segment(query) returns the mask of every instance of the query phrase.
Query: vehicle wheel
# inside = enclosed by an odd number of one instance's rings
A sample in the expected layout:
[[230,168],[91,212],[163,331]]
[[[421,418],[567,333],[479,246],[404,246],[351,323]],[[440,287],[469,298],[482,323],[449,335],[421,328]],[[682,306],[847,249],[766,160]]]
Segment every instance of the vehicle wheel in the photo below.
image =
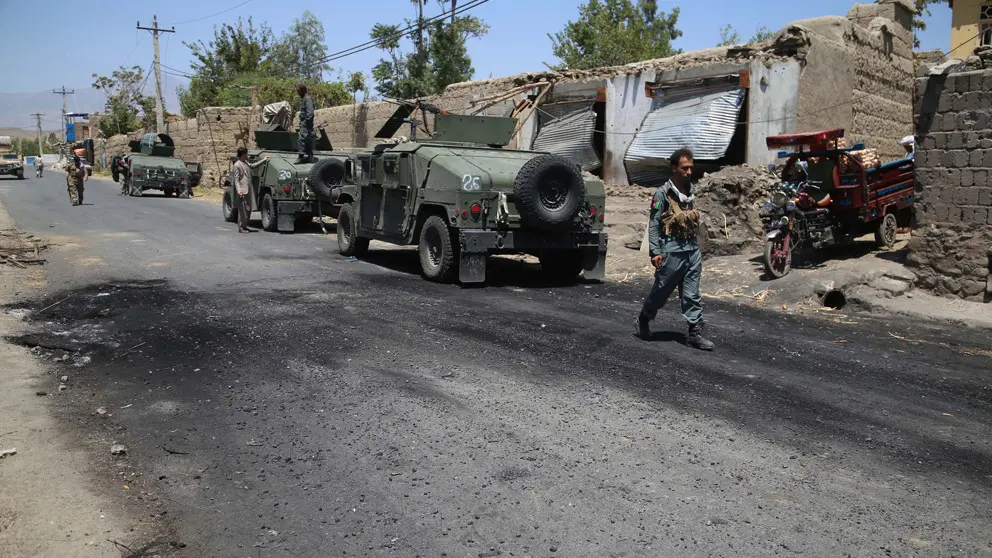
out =
[[444,219],[433,214],[425,222],[422,228],[419,246],[419,252],[421,265],[424,276],[429,280],[437,282],[447,282],[451,280],[456,269],[456,249],[457,243],[453,233]]
[[875,237],[877,242],[881,248],[889,248],[895,243],[898,226],[896,215],[893,213],[889,213],[884,216],[875,232]]
[[788,241],[788,235],[783,235],[767,241],[765,245],[763,258],[766,271],[771,277],[776,279],[783,277],[788,274],[791,269],[792,257],[792,251]]
[[343,184],[346,174],[345,163],[336,159],[321,159],[312,166],[308,178],[311,188],[324,199],[331,200],[331,193],[333,189]]
[[237,222],[238,217],[236,208],[234,206],[233,196],[230,190],[225,190],[223,195],[222,206],[223,217],[226,222],[232,223]]
[[23,171],[19,171],[17,174],[17,179],[19,180],[23,180],[24,178],[24,176]]
[[276,202],[268,192],[263,197],[261,209],[261,219],[263,229],[269,232],[276,232],[278,229],[278,220],[276,212]]
[[583,268],[583,253],[579,250],[550,250],[540,254],[539,258],[542,272],[547,277],[556,283],[572,283],[576,281]]
[[369,244],[369,238],[358,237],[357,224],[355,221],[355,210],[353,205],[349,203],[341,207],[337,220],[337,236],[339,251],[343,256],[360,256],[367,252]]
[[526,162],[517,175],[514,184],[514,192],[517,208],[524,224],[536,228],[553,231],[568,229],[580,210],[585,200],[585,187],[580,168],[569,160],[557,155],[540,155]]
[[120,160],[119,156],[113,156],[111,159],[110,165],[112,176],[114,182],[120,182],[120,174],[118,165]]
[[164,197],[172,197],[174,194],[174,189],[170,188],[165,188],[164,187],[163,192]]

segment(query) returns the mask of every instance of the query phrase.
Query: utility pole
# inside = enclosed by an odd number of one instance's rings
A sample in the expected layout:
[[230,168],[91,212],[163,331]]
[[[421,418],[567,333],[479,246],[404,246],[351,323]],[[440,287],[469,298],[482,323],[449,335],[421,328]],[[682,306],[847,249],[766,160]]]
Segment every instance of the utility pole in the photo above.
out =
[[33,113],[32,116],[35,116],[37,120],[37,127],[38,137],[37,139],[38,143],[39,157],[43,155],[42,142],[42,134],[41,117],[45,114],[41,113]]
[[67,143],[66,132],[66,116],[67,111],[66,96],[74,93],[74,91],[66,91],[64,85],[61,90],[53,90],[53,94],[60,94],[62,97],[62,115],[61,119],[62,123],[62,134],[63,144]]
[[150,31],[153,35],[154,55],[154,69],[156,81],[156,133],[164,132],[164,104],[162,96],[162,85],[160,64],[159,43],[159,33],[175,33],[174,26],[171,30],[159,29],[157,22],[157,15],[153,15],[153,27],[142,27],[138,21],[137,29]]

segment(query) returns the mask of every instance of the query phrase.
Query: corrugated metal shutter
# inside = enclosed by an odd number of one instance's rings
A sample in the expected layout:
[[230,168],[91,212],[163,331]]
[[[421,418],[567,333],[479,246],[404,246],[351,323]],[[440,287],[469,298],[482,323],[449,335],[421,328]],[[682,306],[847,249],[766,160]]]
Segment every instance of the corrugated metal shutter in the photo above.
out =
[[541,105],[538,110],[539,118],[538,134],[533,143],[532,149],[536,151],[545,151],[563,156],[580,165],[583,170],[591,170],[600,166],[601,162],[594,148],[594,138],[596,119],[596,114],[593,109],[593,101],[587,102],[570,102]]
[[717,160],[725,155],[736,130],[739,112],[743,105],[745,89],[736,88],[732,90],[715,91],[693,94],[693,91],[677,91],[667,97],[655,99],[653,109],[647,116],[625,155],[625,163],[629,181],[643,185],[656,185],[663,180],[658,167],[667,166],[666,160],[678,149],[686,147],[692,150],[697,160]]

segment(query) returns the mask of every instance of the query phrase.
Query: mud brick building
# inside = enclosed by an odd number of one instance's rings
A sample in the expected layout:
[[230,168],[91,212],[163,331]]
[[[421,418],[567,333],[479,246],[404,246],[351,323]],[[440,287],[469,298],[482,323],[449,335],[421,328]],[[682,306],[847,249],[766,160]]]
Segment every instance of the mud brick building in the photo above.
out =
[[[913,104],[912,0],[879,0],[871,4],[856,4],[848,14],[797,21],[783,28],[773,40],[765,43],[703,50],[624,66],[581,71],[541,72],[450,85],[441,95],[426,99],[452,112],[516,116],[521,125],[512,147],[540,149],[566,155],[612,184],[654,185],[666,179],[666,159],[677,147],[688,146],[697,153],[697,164],[704,171],[735,164],[765,165],[776,162],[776,153],[764,147],[767,135],[835,127],[846,128],[849,140],[875,147],[884,159],[901,156],[900,138],[912,133]],[[176,142],[177,155],[204,165],[204,185],[218,185],[230,166],[227,157],[239,145],[251,145],[261,108],[205,108],[194,118],[169,121],[166,131]],[[375,134],[397,107],[389,103],[371,102],[317,110],[316,125],[323,126],[335,148],[364,148],[376,143]],[[122,139],[110,138],[106,148],[110,156],[127,143]],[[409,135],[407,128],[396,134]]]
[[917,150],[915,155],[919,196],[917,213],[918,227],[911,240],[908,264],[918,274],[920,286],[937,292],[976,301],[992,302],[992,51],[982,57],[972,56],[965,63],[953,60],[933,68],[923,67],[917,82]]

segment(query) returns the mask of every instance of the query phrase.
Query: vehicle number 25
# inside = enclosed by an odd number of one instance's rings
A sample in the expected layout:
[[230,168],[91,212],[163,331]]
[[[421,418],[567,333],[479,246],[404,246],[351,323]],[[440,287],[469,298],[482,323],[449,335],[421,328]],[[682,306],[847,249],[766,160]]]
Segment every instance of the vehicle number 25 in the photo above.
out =
[[464,174],[462,178],[462,186],[463,190],[468,191],[477,191],[481,189],[481,177],[468,174]]

